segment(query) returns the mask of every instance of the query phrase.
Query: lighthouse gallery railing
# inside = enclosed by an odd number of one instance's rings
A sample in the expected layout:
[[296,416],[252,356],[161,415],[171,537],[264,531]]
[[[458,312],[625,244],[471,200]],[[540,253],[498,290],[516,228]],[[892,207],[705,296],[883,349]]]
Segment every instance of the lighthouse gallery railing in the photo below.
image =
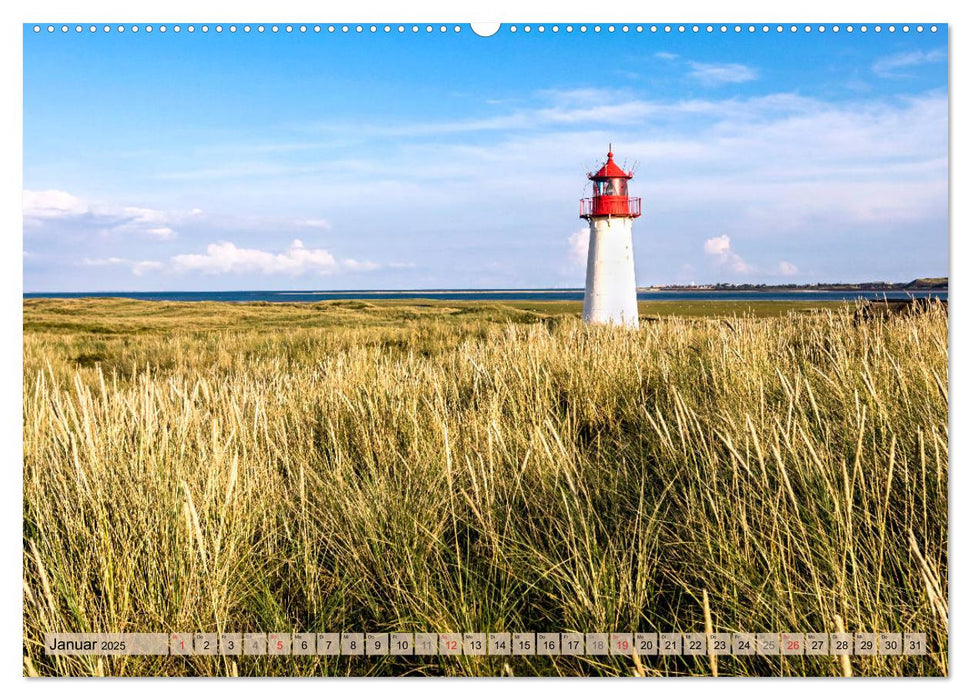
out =
[[641,197],[608,196],[580,199],[580,218],[587,218],[591,216],[622,216],[639,217],[641,213]]

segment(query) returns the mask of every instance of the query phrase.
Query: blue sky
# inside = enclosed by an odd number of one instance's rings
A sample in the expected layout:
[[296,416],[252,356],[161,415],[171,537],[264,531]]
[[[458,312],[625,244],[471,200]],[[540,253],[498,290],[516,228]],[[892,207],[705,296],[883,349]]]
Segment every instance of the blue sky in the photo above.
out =
[[947,32],[859,32],[680,33],[508,32],[482,39],[471,32],[313,33],[118,32],[36,34],[24,28],[24,291],[582,287],[586,237],[576,201],[590,191],[584,173],[599,166],[611,141],[618,161],[636,167],[631,194],[642,197],[644,214],[634,225],[634,242],[638,284],[898,280],[948,274]]

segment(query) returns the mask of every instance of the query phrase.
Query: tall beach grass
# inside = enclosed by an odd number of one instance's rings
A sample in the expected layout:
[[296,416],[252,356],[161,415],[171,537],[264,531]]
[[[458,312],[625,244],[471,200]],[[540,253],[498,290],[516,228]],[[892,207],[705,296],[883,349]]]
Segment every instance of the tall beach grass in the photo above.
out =
[[43,651],[43,632],[606,631],[823,631],[926,632],[930,653],[923,657],[851,657],[849,670],[856,675],[943,675],[947,670],[948,319],[945,310],[859,322],[847,307],[769,317],[654,318],[635,333],[582,326],[574,316],[488,308],[320,304],[301,307],[309,322],[280,323],[277,308],[225,305],[208,325],[180,317],[177,305],[126,304],[126,322],[112,321],[111,302],[38,302],[24,305],[24,672],[45,675],[699,675],[842,675],[840,657],[610,657],[443,658],[49,657]]

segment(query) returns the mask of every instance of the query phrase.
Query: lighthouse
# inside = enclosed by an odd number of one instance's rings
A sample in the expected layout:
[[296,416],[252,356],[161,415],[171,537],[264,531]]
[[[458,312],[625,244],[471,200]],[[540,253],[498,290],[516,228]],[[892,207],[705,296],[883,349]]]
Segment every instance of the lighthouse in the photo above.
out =
[[580,217],[588,221],[590,230],[583,313],[583,321],[596,324],[613,324],[636,329],[638,325],[638,313],[632,244],[632,227],[634,219],[640,216],[640,198],[628,197],[628,181],[633,178],[633,173],[624,171],[614,161],[611,149],[604,164],[596,173],[587,173],[593,185],[593,197],[580,200]]

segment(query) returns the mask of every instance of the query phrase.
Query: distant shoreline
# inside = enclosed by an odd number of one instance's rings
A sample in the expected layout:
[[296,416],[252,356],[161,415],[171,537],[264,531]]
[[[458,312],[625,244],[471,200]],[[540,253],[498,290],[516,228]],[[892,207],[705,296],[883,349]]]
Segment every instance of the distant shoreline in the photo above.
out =
[[949,277],[935,277],[933,278],[917,278],[907,282],[894,282],[876,281],[856,283],[828,283],[806,284],[739,284],[719,283],[708,285],[658,285],[639,289],[639,291],[714,292],[730,292],[753,291],[776,292],[867,292],[948,291]]
[[[193,295],[214,297],[219,296],[249,295],[308,296],[378,296],[387,297],[429,294],[434,296],[449,295],[474,295],[501,297],[516,295],[565,295],[583,294],[584,288],[452,289],[445,288],[430,289],[403,289],[395,290],[373,289],[331,290],[223,290],[210,291],[190,290],[142,291],[103,290],[99,291],[24,292],[22,298],[82,298],[93,297],[170,296]],[[918,278],[908,282],[826,283],[802,285],[736,284],[722,283],[707,285],[668,285],[642,286],[637,288],[638,294],[669,293],[705,293],[709,294],[756,293],[821,293],[948,292],[948,278]]]
[[[124,299],[140,302],[191,302],[301,304],[336,303],[341,304],[375,304],[384,301],[394,304],[404,303],[451,302],[499,303],[503,304],[523,302],[546,303],[568,302],[582,304],[584,297],[583,289],[568,290],[450,290],[382,291],[378,290],[330,292],[248,291],[226,292],[113,292],[91,293],[27,293],[23,298],[25,303],[43,299],[56,299],[81,302],[108,299]],[[698,302],[848,302],[858,300],[900,300],[929,297],[947,298],[948,290],[885,290],[753,289],[690,289],[650,290],[638,289],[637,300],[644,303]]]

